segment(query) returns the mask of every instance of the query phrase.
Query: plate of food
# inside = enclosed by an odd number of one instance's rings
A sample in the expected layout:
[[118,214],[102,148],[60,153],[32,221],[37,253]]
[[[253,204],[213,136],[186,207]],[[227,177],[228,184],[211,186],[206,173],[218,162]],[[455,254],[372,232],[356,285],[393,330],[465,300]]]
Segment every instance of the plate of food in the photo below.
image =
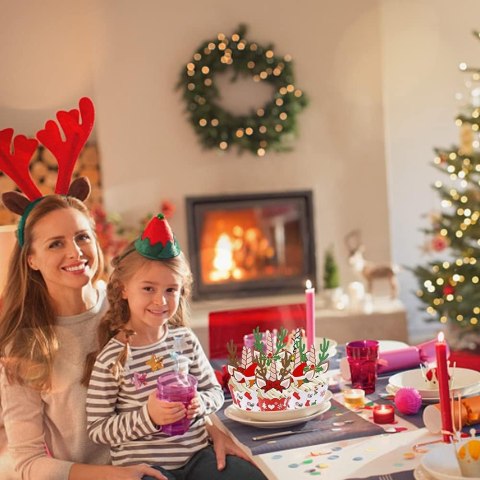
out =
[[265,421],[254,420],[243,416],[244,412],[234,405],[227,407],[224,412],[226,417],[232,420],[242,424],[259,428],[272,429],[292,426],[303,423],[318,417],[329,410],[331,407],[330,401],[326,401],[321,404],[320,408],[309,415],[283,420],[277,418],[273,420]]
[[[398,373],[389,378],[389,383],[387,387],[388,392],[394,394],[402,387],[408,387],[415,388],[420,394],[423,400],[430,401],[439,401],[439,397],[438,382],[432,381],[425,369],[414,369]],[[450,375],[452,379],[450,388],[454,395],[468,396],[480,392],[480,372],[470,369],[454,367],[450,369]]]

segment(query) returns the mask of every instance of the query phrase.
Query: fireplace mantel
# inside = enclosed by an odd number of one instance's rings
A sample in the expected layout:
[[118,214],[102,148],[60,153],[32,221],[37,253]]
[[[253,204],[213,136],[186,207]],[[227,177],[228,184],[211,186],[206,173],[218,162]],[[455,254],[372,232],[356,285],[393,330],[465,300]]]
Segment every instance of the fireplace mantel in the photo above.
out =
[[[408,335],[406,311],[400,301],[394,301],[384,298],[374,298],[373,311],[368,313],[327,309],[322,306],[321,299],[317,297],[316,308],[316,332],[317,336],[327,337],[343,344],[354,339],[364,339],[368,338],[403,341],[408,343]],[[229,310],[295,303],[299,303],[305,300],[304,295],[285,295],[281,296],[212,300],[193,302],[191,308],[191,318],[190,325],[200,341],[206,353],[209,353],[208,322],[208,314],[213,311]]]

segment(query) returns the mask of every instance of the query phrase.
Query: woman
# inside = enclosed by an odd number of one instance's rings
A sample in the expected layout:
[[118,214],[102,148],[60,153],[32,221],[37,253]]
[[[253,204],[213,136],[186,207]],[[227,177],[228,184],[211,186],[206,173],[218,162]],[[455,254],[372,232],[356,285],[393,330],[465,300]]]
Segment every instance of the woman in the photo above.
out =
[[[83,201],[90,193],[89,181],[81,177],[70,184],[74,164],[93,127],[94,108],[90,98],[81,98],[78,109],[57,112],[57,121],[49,120],[36,136],[55,156],[59,164],[56,194],[43,196],[30,177],[28,166],[38,144],[38,140],[15,134],[11,128],[0,131],[0,169],[14,180],[24,193],[8,192],[1,196],[7,208],[21,216],[17,233],[18,242],[12,255],[0,313],[0,394],[8,447],[22,479],[51,480],[141,479],[145,475],[164,480],[164,475],[146,465],[119,467],[111,466],[108,450],[91,442],[87,436],[85,408],[86,391],[84,375],[86,356],[97,349],[96,333],[99,320],[106,310],[105,289],[97,280],[103,267],[102,255],[94,232],[94,224]],[[225,455],[232,454],[248,459],[243,452],[220,430],[210,425],[209,433],[214,443],[218,469],[225,468]],[[2,480],[11,474],[0,470]],[[4,470],[5,462],[0,458],[0,468]]]
[[[74,197],[52,195],[43,198],[30,212],[25,223],[23,247],[17,244],[11,257],[0,322],[0,350],[4,363],[0,385],[5,427],[11,453],[22,478],[39,480],[122,479],[141,479],[144,474],[163,480],[162,474],[146,465],[119,467],[107,465],[110,461],[108,449],[90,442],[86,430],[85,407],[86,388],[82,383],[86,355],[96,349],[96,332],[98,323],[106,309],[105,289],[97,280],[102,267],[102,256],[97,243],[91,218],[85,205]],[[229,438],[217,429],[210,427],[209,431],[216,445],[217,463],[220,470],[225,466],[225,454],[236,453],[246,458]]]

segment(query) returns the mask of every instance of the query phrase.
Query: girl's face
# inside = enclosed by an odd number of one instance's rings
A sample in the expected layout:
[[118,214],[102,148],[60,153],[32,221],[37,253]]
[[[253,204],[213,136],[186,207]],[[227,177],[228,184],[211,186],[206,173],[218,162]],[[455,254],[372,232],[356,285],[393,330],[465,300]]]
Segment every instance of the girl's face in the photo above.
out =
[[159,329],[176,313],[179,305],[182,285],[181,278],[160,261],[147,261],[125,284],[122,297],[128,301],[130,312],[129,326],[140,335],[147,332],[155,334],[160,333]]
[[98,250],[92,229],[88,218],[81,212],[73,208],[54,210],[44,217],[33,227],[31,251],[27,258],[30,268],[37,270],[41,273],[50,294],[54,298],[60,298],[66,289],[80,289],[91,282],[98,268]]

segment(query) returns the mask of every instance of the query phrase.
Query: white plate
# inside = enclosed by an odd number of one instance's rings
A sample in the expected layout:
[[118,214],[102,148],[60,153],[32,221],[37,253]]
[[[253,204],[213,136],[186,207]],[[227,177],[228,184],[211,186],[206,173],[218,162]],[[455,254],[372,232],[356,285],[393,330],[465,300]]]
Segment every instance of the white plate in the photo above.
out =
[[318,411],[309,416],[294,419],[269,421],[257,421],[238,416],[238,409],[233,404],[226,408],[224,412],[226,417],[239,423],[250,426],[269,429],[291,426],[306,422],[319,416],[327,411],[331,408],[331,403],[328,401],[321,404],[322,408]]
[[[395,392],[402,387],[412,387],[418,390],[423,400],[439,400],[438,389],[428,389],[423,379],[422,374],[420,369],[414,369],[398,373],[389,378],[389,392]],[[454,371],[451,389],[455,395],[459,394],[465,396],[480,392],[480,373],[474,370],[462,368],[455,368]]]
[[331,399],[333,395],[329,390],[326,390],[322,401],[318,404],[300,408],[277,411],[249,411],[238,408],[236,405],[232,405],[235,415],[235,416],[250,420],[262,422],[270,422],[278,420],[283,421],[300,419],[304,417],[308,417],[323,409],[323,404]]
[[[455,455],[454,446],[451,444],[442,444],[432,448],[429,452],[425,454],[421,461],[421,464],[428,474],[438,480],[464,480],[467,478],[462,476]],[[479,477],[470,477],[478,480]]]

